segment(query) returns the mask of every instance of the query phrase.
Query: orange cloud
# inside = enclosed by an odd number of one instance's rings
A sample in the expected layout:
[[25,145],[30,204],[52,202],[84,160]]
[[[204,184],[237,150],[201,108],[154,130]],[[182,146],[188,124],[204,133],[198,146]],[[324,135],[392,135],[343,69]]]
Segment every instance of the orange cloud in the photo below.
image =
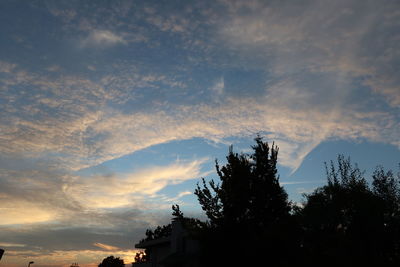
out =
[[0,200],[2,200],[2,207],[0,208],[0,212],[1,216],[0,225],[19,224],[46,222],[54,219],[55,213],[42,207],[39,204],[31,203],[27,201],[19,200],[11,199],[13,200],[3,199],[0,196]]
[[[188,180],[200,177],[205,175],[201,171],[201,165],[208,160],[205,158],[188,162],[176,162],[170,165],[164,166],[156,166],[145,168],[127,175],[107,177],[99,176],[88,177],[87,179],[79,179],[75,184],[71,184],[65,190],[67,194],[76,196],[76,200],[92,208],[112,208],[125,206],[140,201],[143,196],[153,196],[159,191],[168,185],[181,183]],[[180,197],[189,193],[185,192]]]

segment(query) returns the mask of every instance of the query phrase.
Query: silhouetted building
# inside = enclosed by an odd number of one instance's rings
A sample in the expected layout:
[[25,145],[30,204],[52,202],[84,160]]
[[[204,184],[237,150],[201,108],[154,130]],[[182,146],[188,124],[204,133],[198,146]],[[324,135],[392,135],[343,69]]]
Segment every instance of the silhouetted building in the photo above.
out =
[[170,236],[142,242],[135,245],[136,248],[146,249],[147,261],[143,262],[134,263],[134,267],[172,267],[170,266],[178,267],[196,267],[200,266],[199,261],[199,255],[200,249],[198,241],[190,238],[187,231],[183,228],[182,223],[178,220],[173,220],[171,234]]

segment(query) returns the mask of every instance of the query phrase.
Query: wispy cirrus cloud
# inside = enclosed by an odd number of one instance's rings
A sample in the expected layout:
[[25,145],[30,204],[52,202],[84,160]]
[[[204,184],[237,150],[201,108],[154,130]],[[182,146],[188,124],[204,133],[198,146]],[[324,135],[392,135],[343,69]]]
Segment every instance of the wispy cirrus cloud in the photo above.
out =
[[177,198],[181,198],[181,197],[193,194],[193,192],[189,191],[182,191],[184,192],[180,192],[177,196]]
[[[397,44],[399,37],[397,31],[399,14],[391,1],[384,4],[371,1],[337,1],[327,4],[316,1],[307,1],[300,5],[290,5],[283,7],[277,2],[268,4],[262,1],[221,1],[226,7],[228,12],[225,20],[219,21],[218,26],[220,37],[227,44],[227,48],[244,54],[249,53],[258,55],[259,59],[265,62],[264,66],[270,74],[282,80],[305,77],[312,81],[316,75],[326,75],[346,97],[356,88],[364,85],[369,86],[364,89],[385,96],[388,103],[395,108],[399,107],[398,101],[399,91],[396,70],[399,63],[399,50]],[[329,90],[319,88],[315,85],[304,87],[297,80],[296,85],[302,91],[317,90],[314,94],[319,95]],[[361,85],[356,85],[361,79]]]
[[[25,74],[25,82],[39,83],[42,87],[54,92],[56,96],[35,97],[28,105],[26,115],[19,110],[13,115],[14,110],[6,110],[11,116],[3,118],[1,150],[8,154],[24,152],[26,156],[33,155],[45,158],[56,153],[51,159],[54,163],[67,168],[77,169],[94,165],[135,152],[147,147],[176,140],[182,140],[198,137],[220,141],[226,138],[236,136],[251,136],[258,132],[266,132],[268,138],[277,140],[282,149],[282,164],[296,169],[308,152],[321,142],[330,138],[363,138],[398,145],[395,132],[398,127],[398,118],[389,112],[381,111],[365,110],[364,103],[353,103],[351,92],[345,91],[329,78],[323,78],[313,82],[319,86],[329,88],[328,92],[321,95],[318,90],[308,88],[307,79],[290,79],[265,86],[265,95],[254,99],[250,98],[240,99],[224,95],[224,102],[217,105],[202,103],[192,105],[176,104],[169,104],[168,108],[159,106],[151,112],[131,111],[122,112],[108,105],[124,95],[123,91],[113,94],[103,85],[88,80],[68,79],[62,82],[42,80],[32,82],[34,74]],[[139,89],[157,80],[139,77],[129,82]],[[26,117],[32,110],[38,109],[38,119]],[[73,89],[67,96],[60,89],[67,85]],[[45,105],[55,112],[44,112],[39,105]],[[19,97],[12,96],[9,101],[14,101]],[[335,104],[329,105],[334,98]]]

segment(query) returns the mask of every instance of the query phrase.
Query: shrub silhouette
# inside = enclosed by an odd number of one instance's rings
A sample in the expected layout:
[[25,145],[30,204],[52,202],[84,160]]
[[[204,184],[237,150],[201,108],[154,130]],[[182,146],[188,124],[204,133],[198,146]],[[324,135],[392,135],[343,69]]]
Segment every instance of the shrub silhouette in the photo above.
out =
[[118,257],[116,259],[114,256],[110,256],[106,258],[97,266],[100,267],[124,267],[125,265],[123,260]]

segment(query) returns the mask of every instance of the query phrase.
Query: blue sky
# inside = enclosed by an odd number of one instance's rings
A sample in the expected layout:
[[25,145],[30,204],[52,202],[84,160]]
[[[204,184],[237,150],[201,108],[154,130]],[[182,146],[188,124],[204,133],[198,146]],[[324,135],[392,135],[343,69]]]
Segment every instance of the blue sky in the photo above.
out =
[[400,160],[400,7],[398,1],[314,1],[226,1],[4,1],[0,3],[0,209],[0,246],[7,250],[1,264],[5,266],[24,266],[33,259],[36,266],[68,266],[74,261],[83,266],[95,266],[105,257],[112,254],[131,262],[134,255],[134,245],[144,234],[144,229],[169,222],[171,204],[178,203],[186,215],[203,216],[192,192],[200,177],[215,178],[214,159],[224,160],[230,144],[237,151],[248,152],[257,133],[279,146],[280,179],[293,201],[301,201],[301,195],[325,183],[323,162],[336,159],[339,153],[349,156],[369,175],[377,164],[396,170]]

